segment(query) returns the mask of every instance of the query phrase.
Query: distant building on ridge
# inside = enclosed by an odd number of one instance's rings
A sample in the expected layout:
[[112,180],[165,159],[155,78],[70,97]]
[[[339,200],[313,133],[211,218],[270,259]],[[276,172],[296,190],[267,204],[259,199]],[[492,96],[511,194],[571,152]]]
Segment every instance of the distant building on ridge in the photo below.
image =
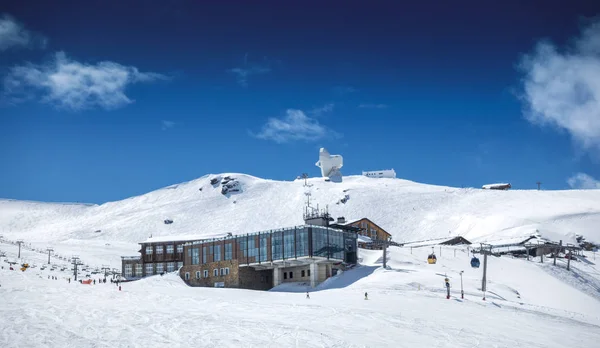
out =
[[482,188],[483,189],[496,190],[507,190],[511,188],[511,184],[509,183],[496,183],[494,184],[483,185]]
[[372,178],[396,178],[396,173],[393,168],[389,170],[369,171],[363,171],[361,175]]

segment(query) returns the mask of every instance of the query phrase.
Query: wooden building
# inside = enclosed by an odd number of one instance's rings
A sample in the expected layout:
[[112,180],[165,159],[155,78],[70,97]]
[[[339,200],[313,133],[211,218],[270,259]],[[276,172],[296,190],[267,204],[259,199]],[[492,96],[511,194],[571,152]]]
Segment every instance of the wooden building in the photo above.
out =
[[[369,238],[373,241],[388,241],[392,238],[391,234],[382,228],[372,221],[367,218],[363,218],[354,220],[346,221],[344,217],[337,218],[337,223],[330,226],[342,225],[350,227],[357,229],[358,234],[365,236]],[[374,245],[371,243],[366,243],[359,240],[358,244],[359,248],[380,249],[383,247],[380,245]]]

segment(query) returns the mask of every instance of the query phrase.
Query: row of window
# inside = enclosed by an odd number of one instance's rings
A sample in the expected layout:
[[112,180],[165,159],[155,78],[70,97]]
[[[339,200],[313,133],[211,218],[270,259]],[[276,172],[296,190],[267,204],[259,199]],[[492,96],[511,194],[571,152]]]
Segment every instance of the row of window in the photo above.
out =
[[[216,277],[221,276],[225,276],[230,274],[230,268],[227,267],[218,269],[217,268],[213,269],[213,276]],[[196,279],[209,278],[209,270],[205,270],[201,273],[200,271],[196,271]],[[189,280],[190,278],[190,273],[186,271],[185,276],[185,280]]]
[[[145,266],[145,275],[147,276],[157,274],[161,274],[165,272],[172,272],[179,268],[183,267],[183,262],[169,262],[165,263],[147,263]],[[132,264],[125,264],[124,275],[126,277],[140,277],[144,276],[142,264],[135,264],[135,272]]]
[[[156,247],[150,246],[146,246],[146,254],[149,255],[153,254],[155,249],[157,255],[162,255],[164,251],[165,248],[162,246],[154,246]],[[169,254],[173,254],[175,249],[175,245],[167,245],[166,248],[166,253]],[[182,244],[176,246],[177,253],[183,253],[183,245]]]
[[[256,236],[238,238],[234,241],[227,241],[223,244],[215,244],[188,248],[188,255],[193,265],[206,264],[208,260],[215,262],[223,260],[231,260],[233,256],[233,243],[237,242],[241,255],[238,255],[238,259],[254,258],[254,262],[264,262],[269,260],[292,259],[290,258],[309,256],[309,228],[301,228],[262,234],[257,239]],[[340,259],[344,259],[345,234],[318,227],[311,227],[313,256],[320,256]],[[269,239],[271,245],[268,249]],[[352,245],[350,239],[348,245]],[[202,260],[199,259],[202,254]]]
[[[290,272],[283,272],[283,277],[284,279],[288,279],[288,273],[289,275],[289,279],[293,279],[294,275],[294,272],[292,271],[288,271]],[[310,277],[310,269],[308,270],[301,270],[301,277]]]

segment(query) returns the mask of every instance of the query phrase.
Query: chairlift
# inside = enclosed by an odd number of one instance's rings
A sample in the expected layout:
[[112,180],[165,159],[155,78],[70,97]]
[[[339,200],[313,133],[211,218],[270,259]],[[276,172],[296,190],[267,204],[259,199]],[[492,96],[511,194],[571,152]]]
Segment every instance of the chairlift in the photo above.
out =
[[473,256],[470,262],[471,263],[471,267],[475,268],[479,268],[480,264],[480,262],[479,258],[478,258],[474,256]]

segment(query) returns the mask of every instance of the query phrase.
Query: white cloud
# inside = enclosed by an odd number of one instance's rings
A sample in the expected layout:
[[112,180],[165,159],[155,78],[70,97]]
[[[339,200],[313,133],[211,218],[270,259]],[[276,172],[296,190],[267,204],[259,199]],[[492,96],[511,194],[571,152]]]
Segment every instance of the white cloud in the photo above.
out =
[[526,56],[522,60],[519,68],[524,73],[523,84],[524,89],[522,97],[526,105],[525,116],[530,122],[540,125],[551,125],[567,131],[586,149],[600,149],[600,18],[597,18],[582,30],[581,35],[574,40],[572,45],[561,50],[551,43],[545,41],[538,44],[534,52]]
[[571,188],[576,189],[600,189],[600,181],[584,173],[577,173],[568,179],[567,182]]
[[105,61],[94,64],[81,63],[70,59],[62,52],[58,52],[50,62],[40,65],[29,64],[12,68],[4,81],[4,95],[14,101],[20,101],[40,98],[42,102],[46,102],[65,109],[76,110],[98,107],[106,109],[112,109],[124,106],[133,102],[125,93],[125,88],[129,85],[142,82],[148,82],[160,79],[167,79],[164,75],[153,73],[141,73],[136,67],[125,66],[109,61]]
[[166,120],[162,120],[162,130],[166,130],[174,127],[176,124],[175,122]]
[[46,46],[47,40],[42,36],[31,32],[25,29],[23,25],[18,22],[12,17],[6,14],[4,14],[0,19],[0,51],[3,51],[13,47],[20,47],[31,48],[38,47],[43,48]]
[[281,119],[275,118],[270,118],[258,134],[251,134],[259,139],[272,140],[278,143],[283,143],[300,140],[305,141],[314,141],[328,137],[332,137],[336,138],[340,136],[337,132],[331,130],[319,123],[315,118],[308,117],[302,110],[288,109],[285,116]]
[[324,113],[328,112],[332,112],[334,108],[335,104],[333,103],[329,103],[327,104],[326,104],[321,107],[317,107],[309,111],[309,113],[318,116]]
[[379,109],[383,109],[388,107],[388,105],[384,104],[361,104],[360,103],[359,108],[366,108]]

